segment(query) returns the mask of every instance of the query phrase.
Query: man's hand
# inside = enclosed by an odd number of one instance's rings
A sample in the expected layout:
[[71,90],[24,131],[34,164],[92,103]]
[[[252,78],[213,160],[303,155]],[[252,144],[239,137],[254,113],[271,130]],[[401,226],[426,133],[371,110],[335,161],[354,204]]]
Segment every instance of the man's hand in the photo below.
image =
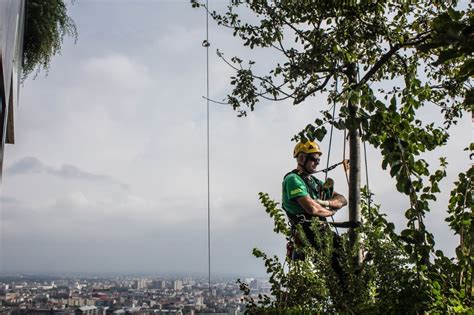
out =
[[333,209],[338,210],[347,205],[347,201],[345,197],[342,195],[336,192],[334,192],[332,198],[325,201],[330,201],[330,207]]
[[325,207],[330,207],[329,201],[327,200],[316,199],[315,201],[319,204]]
[[333,215],[334,213],[333,211],[328,209],[324,206],[320,204],[315,200],[313,199],[308,195],[305,196],[299,197],[298,196],[297,201],[306,212],[307,213],[314,216],[323,217],[328,217]]

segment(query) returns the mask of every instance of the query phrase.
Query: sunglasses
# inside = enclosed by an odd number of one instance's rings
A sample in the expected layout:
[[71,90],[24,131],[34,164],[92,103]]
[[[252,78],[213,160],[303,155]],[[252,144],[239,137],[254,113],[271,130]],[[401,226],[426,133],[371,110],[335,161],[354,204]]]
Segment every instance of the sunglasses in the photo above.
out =
[[320,163],[320,158],[318,157],[311,156],[307,156],[307,160],[314,162],[318,164]]

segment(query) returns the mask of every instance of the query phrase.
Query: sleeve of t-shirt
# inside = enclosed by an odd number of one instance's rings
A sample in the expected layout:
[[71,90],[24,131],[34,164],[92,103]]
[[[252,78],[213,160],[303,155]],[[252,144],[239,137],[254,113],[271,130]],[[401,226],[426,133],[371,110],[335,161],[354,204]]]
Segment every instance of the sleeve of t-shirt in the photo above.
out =
[[285,188],[287,196],[291,199],[308,195],[309,194],[307,190],[307,188],[303,180],[296,176],[288,176],[286,180],[285,181]]

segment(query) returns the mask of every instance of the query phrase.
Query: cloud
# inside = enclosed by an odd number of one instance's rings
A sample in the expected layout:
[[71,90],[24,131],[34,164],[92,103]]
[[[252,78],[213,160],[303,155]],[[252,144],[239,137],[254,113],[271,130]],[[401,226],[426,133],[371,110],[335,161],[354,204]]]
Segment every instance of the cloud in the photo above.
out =
[[21,202],[15,198],[6,196],[0,196],[0,204],[11,205],[18,204]]
[[107,175],[95,174],[84,171],[72,165],[66,164],[63,165],[58,169],[48,166],[43,163],[38,159],[34,157],[29,156],[20,159],[5,170],[5,174],[9,176],[27,175],[34,173],[44,173],[53,176],[59,177],[66,180],[79,180],[111,184],[117,185],[124,189],[128,189],[128,185],[124,184],[117,180]]
[[101,82],[100,89],[104,89],[106,91],[111,88],[116,88],[120,86],[122,90],[115,90],[122,94],[127,100],[130,96],[131,92],[133,97],[135,95],[134,91],[139,91],[146,87],[150,82],[150,77],[147,69],[144,65],[128,56],[116,52],[112,52],[104,55],[89,58],[82,63],[81,68],[83,74],[82,78],[86,77],[90,82],[90,88],[94,89],[93,85],[97,82]]
[[14,175],[20,175],[30,173],[34,173],[47,172],[48,168],[37,159],[33,157],[24,157],[5,170],[5,174],[13,176]]

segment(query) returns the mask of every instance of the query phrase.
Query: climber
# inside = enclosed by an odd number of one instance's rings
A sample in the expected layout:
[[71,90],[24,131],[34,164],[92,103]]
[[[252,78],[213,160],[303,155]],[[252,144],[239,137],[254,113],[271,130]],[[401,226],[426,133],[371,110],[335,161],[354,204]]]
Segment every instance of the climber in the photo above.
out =
[[[296,235],[296,225],[301,224],[306,237],[312,246],[317,250],[321,244],[316,244],[314,232],[310,229],[312,218],[316,218],[317,222],[321,224],[321,231],[327,231],[328,227],[326,218],[334,215],[336,211],[347,205],[347,201],[344,196],[334,191],[333,182],[330,178],[323,182],[313,176],[319,164],[322,153],[318,144],[312,141],[307,140],[298,142],[294,149],[293,156],[297,162],[297,168],[285,175],[282,186],[282,205],[289,219],[293,235],[289,245],[288,251],[289,258],[295,260],[304,259],[304,255],[295,249],[295,242],[298,243]],[[332,260],[333,267],[337,273],[342,272],[340,265],[337,261],[337,254]],[[333,243],[336,248],[340,242],[339,237],[334,233]]]

